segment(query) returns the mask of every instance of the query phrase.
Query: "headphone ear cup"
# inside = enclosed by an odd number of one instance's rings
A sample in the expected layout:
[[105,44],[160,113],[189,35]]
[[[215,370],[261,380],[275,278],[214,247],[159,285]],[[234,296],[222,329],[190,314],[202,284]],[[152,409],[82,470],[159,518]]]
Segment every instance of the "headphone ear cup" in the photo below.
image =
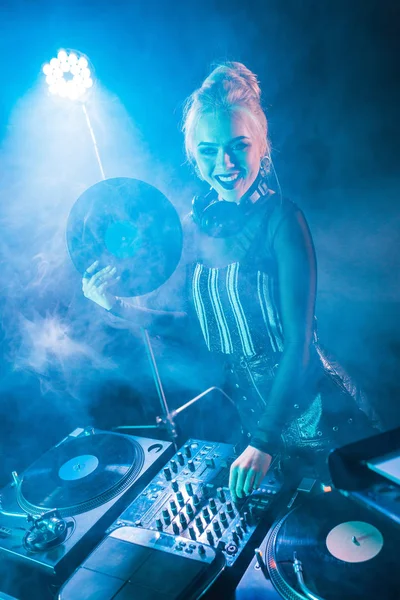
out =
[[204,197],[202,196],[195,195],[192,200],[192,208],[191,213],[193,221],[199,226],[201,225],[201,216],[205,207],[204,204]]
[[204,225],[204,212],[207,207],[213,202],[213,197],[217,195],[212,188],[205,196],[201,195],[195,195],[192,200],[192,210],[191,212],[193,220],[201,229]]

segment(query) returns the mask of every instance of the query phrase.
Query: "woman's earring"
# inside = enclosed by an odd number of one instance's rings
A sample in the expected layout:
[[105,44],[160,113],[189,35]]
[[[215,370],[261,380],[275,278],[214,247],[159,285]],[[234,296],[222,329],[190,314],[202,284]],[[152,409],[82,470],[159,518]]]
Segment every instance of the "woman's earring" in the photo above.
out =
[[270,170],[271,160],[269,155],[266,155],[261,158],[260,166],[260,170],[261,174],[263,177],[267,176],[270,172]]

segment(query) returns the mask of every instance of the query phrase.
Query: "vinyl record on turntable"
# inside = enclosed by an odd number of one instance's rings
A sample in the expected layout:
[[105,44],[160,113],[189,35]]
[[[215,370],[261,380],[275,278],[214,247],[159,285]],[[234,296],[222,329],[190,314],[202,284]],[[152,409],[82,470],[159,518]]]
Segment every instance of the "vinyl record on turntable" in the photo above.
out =
[[158,189],[142,181],[124,177],[106,179],[92,186],[81,195],[71,209],[67,225],[67,245],[70,256],[75,267],[82,275],[95,260],[99,260],[99,269],[108,265],[115,266],[120,279],[111,292],[118,296],[125,297],[139,296],[153,291],[163,284],[174,271],[180,259],[182,248],[182,230],[179,217],[174,207]]
[[112,499],[133,483],[142,469],[144,458],[143,449],[134,440],[111,433],[103,432],[76,438],[69,438],[42,456],[25,471],[17,496],[18,503],[28,513],[39,514],[56,508],[62,517],[76,515],[92,509]]
[[395,530],[390,527],[390,523],[377,518],[374,514],[341,495],[339,492],[335,491],[313,497],[283,517],[272,529],[267,542],[265,558],[271,580],[280,595],[284,598],[292,600],[306,598],[300,589],[293,566],[295,554],[302,565],[303,576],[306,585],[312,593],[325,600],[338,600],[375,599],[394,600],[399,598],[400,580],[397,544],[395,538]]

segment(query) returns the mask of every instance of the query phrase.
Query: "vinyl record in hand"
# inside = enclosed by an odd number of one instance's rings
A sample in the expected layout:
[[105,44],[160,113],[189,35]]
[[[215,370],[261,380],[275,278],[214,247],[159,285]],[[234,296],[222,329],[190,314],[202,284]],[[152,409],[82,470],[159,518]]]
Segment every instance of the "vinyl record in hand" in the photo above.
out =
[[121,279],[112,289],[112,293],[118,296],[127,297],[139,296],[153,291],[163,284],[174,271],[179,261],[182,249],[182,230],[179,217],[174,207],[164,195],[154,187],[140,180],[122,177],[104,180],[92,186],[81,195],[72,208],[67,223],[67,244],[70,256],[77,270],[82,274],[95,260],[99,260],[99,269],[109,265],[115,266]]

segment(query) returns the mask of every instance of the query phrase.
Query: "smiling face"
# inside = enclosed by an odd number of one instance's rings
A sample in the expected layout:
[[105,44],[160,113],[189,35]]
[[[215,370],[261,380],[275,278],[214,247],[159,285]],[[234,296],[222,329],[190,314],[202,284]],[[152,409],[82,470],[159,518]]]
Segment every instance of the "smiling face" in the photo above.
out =
[[251,116],[243,110],[237,109],[236,110],[205,114],[200,119],[194,134],[193,154],[202,178],[215,189],[221,199],[232,202],[238,202],[251,186],[259,173],[262,150]]

